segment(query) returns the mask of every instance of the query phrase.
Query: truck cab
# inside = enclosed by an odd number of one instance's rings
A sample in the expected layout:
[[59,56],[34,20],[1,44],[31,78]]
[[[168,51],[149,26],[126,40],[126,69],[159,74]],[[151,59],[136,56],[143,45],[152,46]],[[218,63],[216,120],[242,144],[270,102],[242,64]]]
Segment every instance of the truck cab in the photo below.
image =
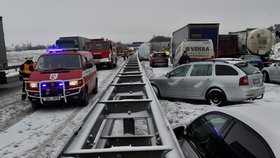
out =
[[111,69],[117,66],[117,56],[116,45],[113,41],[101,38],[102,39],[91,39],[90,41],[86,42],[86,46],[87,50],[91,51],[92,54],[94,58],[95,62],[98,68],[99,67],[106,66]]
[[89,99],[89,93],[97,93],[98,87],[97,70],[91,53],[87,51],[65,51],[62,49],[51,49],[46,53],[41,55],[38,59],[36,66],[29,79],[26,83],[26,90],[28,98],[31,102],[33,107],[36,108],[41,105],[55,103],[69,103],[78,102],[82,106],[87,106]]

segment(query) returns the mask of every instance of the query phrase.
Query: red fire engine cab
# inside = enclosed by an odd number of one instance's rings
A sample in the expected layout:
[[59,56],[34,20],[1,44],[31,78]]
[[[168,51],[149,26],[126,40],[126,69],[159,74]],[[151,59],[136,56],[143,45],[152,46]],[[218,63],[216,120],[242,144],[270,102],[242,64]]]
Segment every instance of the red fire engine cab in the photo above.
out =
[[32,104],[33,108],[37,108],[41,105],[53,103],[67,103],[78,102],[82,106],[86,106],[89,101],[89,93],[97,93],[98,87],[97,71],[92,54],[87,51],[65,51],[62,49],[49,49],[47,53],[41,55],[38,59],[36,66],[29,79],[26,83],[26,90],[28,98]]
[[113,41],[101,38],[102,39],[91,39],[91,40],[86,42],[86,49],[93,53],[92,54],[96,63],[97,67],[106,66],[111,69],[117,66],[117,54],[116,45]]

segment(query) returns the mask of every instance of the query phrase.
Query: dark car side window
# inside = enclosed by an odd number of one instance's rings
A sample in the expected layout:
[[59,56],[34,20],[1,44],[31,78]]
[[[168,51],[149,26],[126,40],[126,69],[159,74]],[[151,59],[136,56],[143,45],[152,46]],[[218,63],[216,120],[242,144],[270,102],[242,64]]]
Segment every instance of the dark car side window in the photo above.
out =
[[234,65],[237,66],[239,68],[248,75],[252,75],[253,74],[257,71],[256,67],[255,67],[252,65],[248,63],[239,63]]
[[198,65],[194,65],[191,73],[190,76],[211,76],[212,74],[212,65],[204,64],[196,64]]
[[275,157],[271,150],[265,141],[252,129],[240,123],[235,123],[226,136],[224,140],[232,151],[241,158],[273,158]]
[[169,77],[182,77],[186,76],[186,75],[188,71],[191,66],[192,65],[184,65],[186,66],[182,66],[177,68],[171,72],[169,73]]
[[238,75],[238,72],[233,68],[227,65],[216,65],[215,67],[216,75],[219,76],[234,76]]
[[212,158],[225,158],[223,157],[231,158],[231,156],[226,155],[227,152],[223,150],[224,146],[221,136],[223,130],[230,120],[231,119],[222,115],[214,114],[210,114],[196,120],[188,127],[186,140],[189,140],[194,149],[201,157]]

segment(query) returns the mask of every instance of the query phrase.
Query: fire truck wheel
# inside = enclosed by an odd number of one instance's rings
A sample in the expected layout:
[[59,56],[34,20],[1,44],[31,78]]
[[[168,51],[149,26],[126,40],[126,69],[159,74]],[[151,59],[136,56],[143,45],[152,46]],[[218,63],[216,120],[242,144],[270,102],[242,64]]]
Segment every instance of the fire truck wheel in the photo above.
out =
[[96,94],[98,91],[98,80],[96,79],[95,87],[92,91],[93,94]]
[[113,64],[111,63],[107,63],[108,70],[109,69],[113,69]]
[[40,107],[40,103],[34,102],[32,102],[31,105],[34,109],[39,109]]
[[89,99],[88,92],[87,88],[85,88],[83,94],[83,99],[82,97],[80,105],[83,106],[87,106],[89,102]]

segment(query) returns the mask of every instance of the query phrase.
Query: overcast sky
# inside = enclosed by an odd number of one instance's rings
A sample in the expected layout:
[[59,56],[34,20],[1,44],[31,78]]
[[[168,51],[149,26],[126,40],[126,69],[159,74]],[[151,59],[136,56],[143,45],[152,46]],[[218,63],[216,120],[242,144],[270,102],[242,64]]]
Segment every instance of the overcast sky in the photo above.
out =
[[3,18],[4,32],[6,45],[19,44],[30,42],[34,45],[39,44],[45,45],[54,43],[57,38],[61,36],[82,36],[90,38],[98,38],[102,37],[126,43],[136,41],[149,41],[153,35],[162,35],[171,37],[172,32],[190,23],[220,23],[220,34],[225,33],[243,30],[247,28],[265,28],[280,22],[280,0],[1,0],[0,5],[0,14]]

